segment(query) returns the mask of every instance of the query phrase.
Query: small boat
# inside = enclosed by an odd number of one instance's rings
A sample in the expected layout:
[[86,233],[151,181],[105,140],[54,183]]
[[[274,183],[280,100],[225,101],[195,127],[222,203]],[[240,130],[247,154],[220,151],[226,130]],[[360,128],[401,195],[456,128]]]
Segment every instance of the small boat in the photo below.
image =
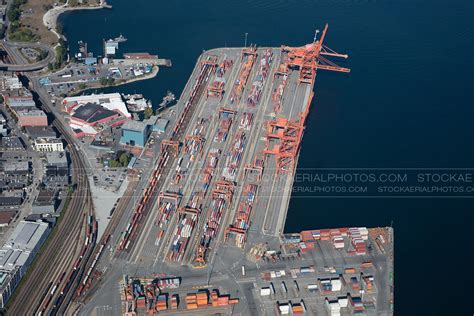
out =
[[160,109],[165,107],[169,105],[176,100],[175,95],[170,91],[168,91],[166,95],[163,99],[159,106]]
[[125,37],[121,34],[119,36],[114,39],[114,43],[115,42],[119,43],[127,41],[127,38]]
[[144,98],[142,94],[121,94],[124,99],[130,112],[140,112],[144,111],[147,107],[149,107],[151,103]]

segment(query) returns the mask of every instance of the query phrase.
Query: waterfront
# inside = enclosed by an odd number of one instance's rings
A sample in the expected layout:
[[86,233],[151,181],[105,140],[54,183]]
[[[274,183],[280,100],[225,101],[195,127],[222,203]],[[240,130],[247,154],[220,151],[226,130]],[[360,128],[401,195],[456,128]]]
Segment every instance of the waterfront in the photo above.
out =
[[[301,171],[316,167],[419,167],[473,167],[474,155],[472,145],[472,65],[469,61],[472,53],[473,30],[469,23],[471,4],[467,1],[459,1],[457,6],[448,6],[437,1],[349,1],[309,1],[303,2],[237,1],[227,4],[215,1],[197,4],[190,1],[154,4],[144,0],[129,2],[112,0],[113,10],[66,13],[61,19],[74,52],[78,39],[87,41],[91,50],[99,53],[102,38],[116,37],[121,31],[129,40],[121,46],[120,52],[146,50],[173,59],[173,68],[162,70],[157,78],[107,90],[131,93],[143,93],[157,105],[168,89],[179,95],[202,49],[243,45],[245,32],[249,32],[249,41],[265,46],[298,45],[311,41],[315,27],[322,28],[326,21],[330,24],[327,42],[332,49],[349,52],[350,60],[346,63],[353,71],[348,75],[319,72],[316,82],[316,94],[307,124],[299,166]],[[396,310],[404,314],[461,314],[472,311],[466,306],[453,305],[458,298],[467,302],[467,283],[457,277],[453,285],[458,291],[443,292],[443,300],[432,300],[439,294],[434,287],[447,287],[452,278],[452,271],[467,271],[473,255],[467,252],[472,236],[472,199],[324,199],[295,197],[290,205],[287,231],[297,231],[307,228],[348,226],[380,226],[393,224],[395,228],[395,250]],[[425,282],[426,289],[413,291],[419,282]],[[415,299],[423,303],[412,304]]]

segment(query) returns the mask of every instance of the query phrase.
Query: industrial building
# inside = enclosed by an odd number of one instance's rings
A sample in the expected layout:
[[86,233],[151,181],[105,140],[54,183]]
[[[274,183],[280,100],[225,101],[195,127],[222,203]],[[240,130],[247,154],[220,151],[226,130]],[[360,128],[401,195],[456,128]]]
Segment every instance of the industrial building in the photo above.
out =
[[28,110],[23,110],[16,112],[16,115],[18,119],[18,122],[21,127],[32,126],[47,126],[48,122],[46,114],[41,110],[37,109],[30,109]]
[[47,126],[48,122],[46,114],[41,110],[37,108],[32,96],[19,96],[15,97],[8,97],[6,101],[7,106],[11,111],[13,115],[18,121],[18,122],[21,127],[32,126]]
[[50,230],[49,225],[42,222],[35,222],[21,221],[16,227],[8,241],[3,246],[0,250],[0,308],[4,308],[6,303],[30,265],[34,257],[45,240]]
[[124,124],[121,128],[121,136],[120,143],[123,145],[135,147],[144,147],[152,131],[153,132],[164,133],[169,122],[168,120],[164,119],[160,119],[156,116],[152,116],[148,119],[143,121],[129,121]]
[[65,111],[71,115],[69,124],[77,137],[89,136],[93,136],[97,134],[105,127],[110,127],[117,126],[122,124],[131,118],[131,115],[128,110],[125,103],[119,93],[113,93],[109,94],[91,95],[65,98],[63,104]]
[[150,132],[150,126],[144,122],[136,121],[128,121],[122,126],[121,131],[121,136],[120,143],[124,145],[135,147],[144,147],[149,136]]
[[10,109],[11,110],[15,112],[19,110],[25,109],[36,108],[36,105],[32,97],[33,96],[14,96],[12,97],[7,97],[6,100],[6,104]]

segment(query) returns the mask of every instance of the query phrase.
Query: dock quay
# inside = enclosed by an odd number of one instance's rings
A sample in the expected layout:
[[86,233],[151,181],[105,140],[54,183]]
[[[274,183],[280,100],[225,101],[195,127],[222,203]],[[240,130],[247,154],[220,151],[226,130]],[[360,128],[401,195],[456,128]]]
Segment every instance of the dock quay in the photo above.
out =
[[[327,24],[319,39],[304,46],[219,48],[206,51],[201,55],[177,103],[154,168],[142,177],[146,184],[133,206],[117,226],[109,244],[111,264],[105,261],[98,264],[98,269],[110,270],[100,286],[111,290],[97,292],[86,302],[85,310],[90,312],[105,302],[117,301],[117,278],[123,279],[125,274],[134,278],[148,279],[153,275],[169,278],[179,278],[179,286],[157,293],[152,282],[135,285],[126,280],[120,288],[121,305],[113,307],[116,313],[165,313],[178,314],[220,312],[224,314],[238,313],[242,315],[311,314],[329,313],[333,315],[363,312],[370,315],[392,315],[389,276],[393,270],[392,228],[368,228],[363,227],[313,230],[290,235],[283,232],[306,119],[310,112],[317,70],[327,70],[348,73],[350,69],[338,66],[324,57],[348,58],[323,45],[327,29]],[[360,287],[366,290],[367,296],[360,296]],[[225,300],[217,293],[229,293]]]

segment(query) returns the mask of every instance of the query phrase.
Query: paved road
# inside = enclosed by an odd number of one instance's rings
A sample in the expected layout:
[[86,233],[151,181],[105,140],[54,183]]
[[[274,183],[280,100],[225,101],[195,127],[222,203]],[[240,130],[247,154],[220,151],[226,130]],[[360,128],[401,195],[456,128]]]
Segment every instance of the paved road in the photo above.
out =
[[6,41],[4,41],[3,44],[7,50],[11,51],[15,55],[14,51],[18,48],[27,47],[32,48],[36,48],[41,49],[48,52],[48,56],[41,61],[33,63],[23,64],[10,64],[0,63],[0,70],[4,70],[20,72],[24,72],[35,71],[40,70],[48,66],[49,63],[53,61],[55,56],[53,48],[47,45],[40,43],[21,43]]

